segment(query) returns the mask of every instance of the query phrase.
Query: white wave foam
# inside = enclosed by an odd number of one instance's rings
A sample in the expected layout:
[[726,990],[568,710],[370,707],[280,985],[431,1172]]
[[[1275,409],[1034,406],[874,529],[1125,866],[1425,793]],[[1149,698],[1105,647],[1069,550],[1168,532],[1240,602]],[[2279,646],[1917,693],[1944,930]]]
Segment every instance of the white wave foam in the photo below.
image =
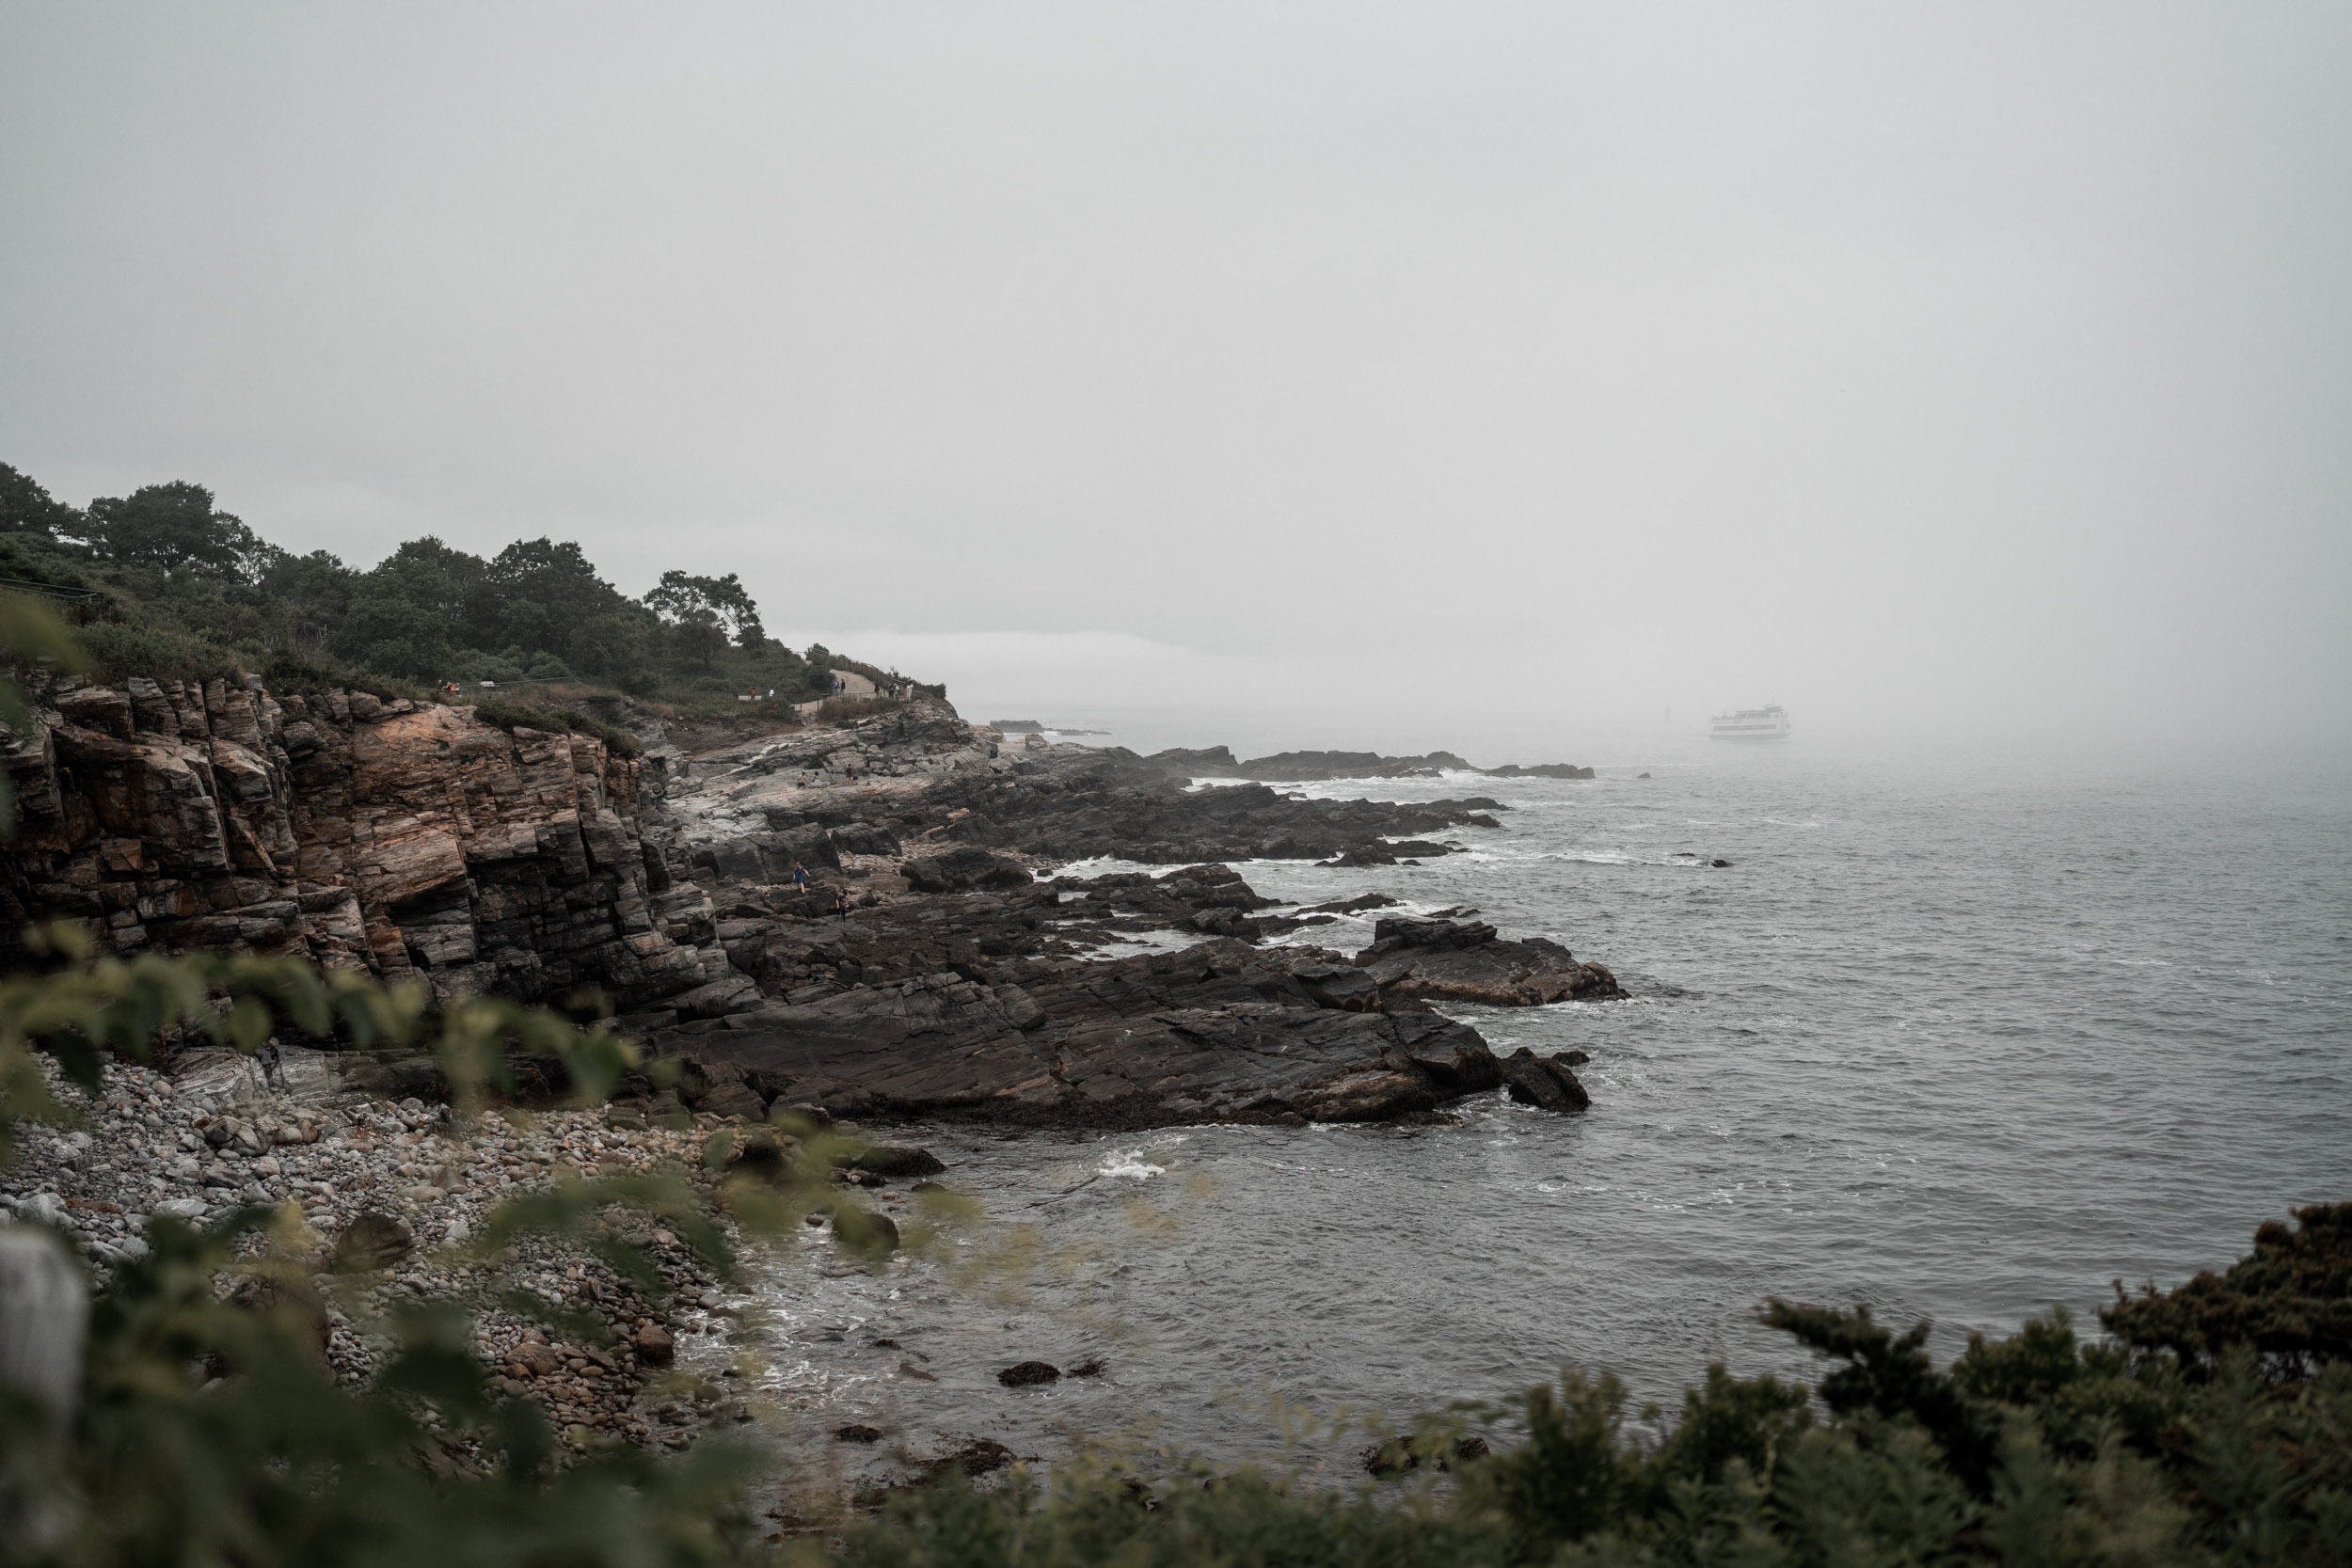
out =
[[1102,1177],[1120,1177],[1145,1180],[1166,1174],[1166,1166],[1144,1161],[1142,1148],[1112,1154],[1095,1174]]
[[1200,932],[1169,928],[1120,935],[1082,954],[1084,961],[1105,961],[1157,952],[1178,952],[1205,941]]

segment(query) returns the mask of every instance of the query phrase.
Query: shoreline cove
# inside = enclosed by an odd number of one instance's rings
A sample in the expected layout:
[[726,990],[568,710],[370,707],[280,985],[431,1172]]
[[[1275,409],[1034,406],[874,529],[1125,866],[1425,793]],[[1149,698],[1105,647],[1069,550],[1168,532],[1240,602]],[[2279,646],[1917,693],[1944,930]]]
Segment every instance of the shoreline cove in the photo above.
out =
[[[1152,1439],[1228,1456],[1272,1451],[1271,1397],[1406,1415],[1450,1393],[1499,1397],[1570,1361],[1622,1370],[1644,1397],[1668,1398],[1700,1357],[1795,1373],[1808,1362],[1749,1315],[1766,1293],[1871,1305],[1889,1320],[1933,1316],[1942,1347],[2061,1302],[2086,1309],[2107,1279],[2169,1281],[2234,1251],[2248,1221],[2338,1196],[2352,1123],[2339,1074],[2352,1013],[2339,964],[2352,816],[2338,790],[1958,779],[1788,757],[1674,759],[1582,777],[1400,767],[1393,776],[1238,781],[1200,769],[1200,752],[1163,760],[965,726],[943,702],[687,750],[656,734],[642,763],[612,757],[593,737],[485,731],[457,710],[156,687],[52,691],[41,736],[8,758],[29,829],[8,858],[19,909],[87,907],[120,950],[220,943],[361,964],[444,990],[608,979],[628,1037],[685,1067],[685,1107],[704,1132],[800,1107],[930,1149],[987,1212],[973,1247],[1031,1226],[1051,1243],[1009,1307],[942,1259],[851,1268],[822,1227],[761,1270],[759,1289],[651,1317],[712,1397],[646,1425],[648,1440],[759,1411],[853,1487],[918,1475],[982,1440],[1027,1459],[1156,1417]],[[303,1146],[205,1152],[190,1183],[177,1126],[150,1168],[90,1172],[56,1150],[4,1190],[109,1248],[160,1198],[203,1195],[214,1164],[297,1201]],[[661,1095],[636,1082],[617,1111],[550,1136],[612,1159],[660,1142]],[[429,1063],[343,1058],[335,1092],[430,1102]],[[382,1190],[429,1247],[463,1200],[391,1174]],[[1029,1360],[1101,1373],[1008,1388],[995,1373]],[[292,1114],[264,1087],[237,1117]]]

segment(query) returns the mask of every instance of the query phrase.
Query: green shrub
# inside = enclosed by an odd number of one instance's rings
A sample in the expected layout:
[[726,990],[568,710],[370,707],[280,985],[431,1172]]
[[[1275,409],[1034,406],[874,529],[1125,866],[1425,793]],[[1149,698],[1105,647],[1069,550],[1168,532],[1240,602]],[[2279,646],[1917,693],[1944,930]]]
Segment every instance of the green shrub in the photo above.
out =
[[230,649],[166,626],[149,623],[98,621],[81,629],[79,634],[97,678],[113,684],[133,675],[187,680],[241,679],[246,663]]
[[471,705],[477,720],[510,733],[519,728],[556,732],[565,731],[590,736],[602,741],[615,755],[630,759],[642,754],[643,745],[632,733],[574,709],[541,709],[507,698],[486,698]]

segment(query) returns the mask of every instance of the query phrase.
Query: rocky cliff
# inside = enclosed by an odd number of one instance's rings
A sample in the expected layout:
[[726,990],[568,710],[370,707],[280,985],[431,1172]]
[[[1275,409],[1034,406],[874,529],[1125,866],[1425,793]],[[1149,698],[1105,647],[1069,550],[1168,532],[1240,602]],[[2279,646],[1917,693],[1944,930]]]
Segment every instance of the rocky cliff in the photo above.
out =
[[[1404,1117],[1499,1083],[1558,1110],[1582,1102],[1572,1074],[1495,1061],[1474,1031],[1434,1014],[1431,1001],[1531,1006],[1619,996],[1613,975],[1549,941],[1503,941],[1492,927],[1441,916],[1385,918],[1357,955],[1296,944],[1303,929],[1395,901],[1383,894],[1280,915],[1221,859],[1312,856],[1368,865],[1454,847],[1390,835],[1498,826],[1488,799],[1410,803],[1312,800],[1249,784],[1198,791],[1131,752],[1005,741],[938,702],[914,703],[843,728],[807,729],[633,761],[583,736],[492,728],[469,708],[382,701],[362,691],[274,695],[257,683],[132,680],[115,688],[65,681],[37,687],[39,725],[0,747],[22,820],[0,863],[0,922],[68,916],[95,923],[118,952],[246,949],[427,982],[442,996],[480,991],[546,1001],[595,985],[614,999],[626,1032],[688,1065],[687,1089],[735,1114],[758,1115],[780,1100],[839,1114],[966,1115],[1082,1125]],[[1036,866],[1103,854],[1190,868],[1037,882]],[[1168,950],[1114,959],[1127,942]]]
[[639,768],[588,736],[493,729],[467,709],[381,701],[362,691],[275,697],[256,680],[190,684],[133,678],[119,687],[36,683],[40,727],[0,748],[18,801],[19,833],[4,857],[0,911],[11,932],[28,919],[72,915],[100,923],[116,951],[247,948],[401,978],[421,974],[442,994],[480,990],[541,1000],[593,982],[632,1006],[704,981],[704,959],[691,939],[708,931],[708,904],[699,889],[677,886],[641,833]]

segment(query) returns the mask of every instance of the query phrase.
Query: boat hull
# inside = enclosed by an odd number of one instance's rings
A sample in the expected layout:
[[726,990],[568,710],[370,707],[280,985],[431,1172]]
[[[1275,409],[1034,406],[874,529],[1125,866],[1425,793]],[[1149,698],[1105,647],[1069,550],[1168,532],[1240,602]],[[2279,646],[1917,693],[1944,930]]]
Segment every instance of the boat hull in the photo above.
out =
[[1714,715],[1711,721],[1710,738],[1717,740],[1746,741],[1775,741],[1788,738],[1791,727],[1788,714],[1778,704],[1759,708]]

